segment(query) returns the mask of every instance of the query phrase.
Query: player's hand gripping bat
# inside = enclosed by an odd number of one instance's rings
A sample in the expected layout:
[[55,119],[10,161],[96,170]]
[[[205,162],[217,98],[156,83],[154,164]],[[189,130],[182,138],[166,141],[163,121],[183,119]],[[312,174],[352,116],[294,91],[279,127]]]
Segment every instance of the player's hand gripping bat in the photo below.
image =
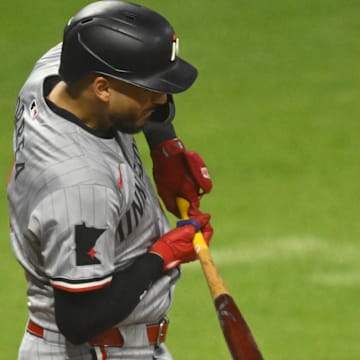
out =
[[[250,330],[228,290],[227,290],[223,281],[211,256],[210,252],[201,232],[197,232],[194,238],[193,243],[195,249],[210,290],[226,342],[234,360],[264,360],[257,346]],[[189,202],[182,198],[177,198],[177,203],[182,219],[188,219]]]

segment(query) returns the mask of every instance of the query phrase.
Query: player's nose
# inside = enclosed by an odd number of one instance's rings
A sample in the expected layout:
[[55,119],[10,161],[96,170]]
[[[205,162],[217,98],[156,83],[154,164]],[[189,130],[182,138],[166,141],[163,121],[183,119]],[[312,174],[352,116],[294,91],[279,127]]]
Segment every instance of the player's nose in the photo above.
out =
[[162,105],[166,103],[167,103],[167,94],[165,93],[161,93],[153,92],[152,95],[152,103],[158,105]]

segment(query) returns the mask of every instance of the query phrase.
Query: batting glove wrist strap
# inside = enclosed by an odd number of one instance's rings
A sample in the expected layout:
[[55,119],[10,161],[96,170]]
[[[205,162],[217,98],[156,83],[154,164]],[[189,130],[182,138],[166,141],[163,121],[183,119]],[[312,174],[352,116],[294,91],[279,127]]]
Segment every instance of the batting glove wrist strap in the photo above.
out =
[[197,232],[201,230],[200,224],[195,220],[193,219],[188,219],[184,220],[181,220],[176,223],[177,228],[178,227],[181,227],[187,225],[193,225],[196,231]]

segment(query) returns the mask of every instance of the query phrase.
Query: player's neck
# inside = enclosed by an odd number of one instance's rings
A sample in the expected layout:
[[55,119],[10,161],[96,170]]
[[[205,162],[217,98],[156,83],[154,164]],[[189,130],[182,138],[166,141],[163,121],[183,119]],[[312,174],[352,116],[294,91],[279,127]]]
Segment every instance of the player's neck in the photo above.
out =
[[63,82],[61,81],[56,84],[49,94],[47,98],[57,106],[66,110],[74,115],[87,126],[91,128],[96,128],[104,130],[108,128],[108,126],[104,126],[105,120],[104,112],[100,105],[96,107],[96,103],[93,98],[89,99],[92,96],[85,91],[73,91]]

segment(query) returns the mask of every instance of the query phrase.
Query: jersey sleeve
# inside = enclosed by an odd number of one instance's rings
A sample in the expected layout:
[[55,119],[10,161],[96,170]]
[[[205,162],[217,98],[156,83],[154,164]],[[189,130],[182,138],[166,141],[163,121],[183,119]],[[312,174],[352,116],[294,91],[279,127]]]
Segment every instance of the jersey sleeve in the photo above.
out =
[[114,251],[117,227],[120,210],[118,194],[115,194],[113,190],[101,185],[78,185],[59,190],[45,197],[32,213],[30,218],[29,229],[36,237],[40,243],[44,272],[49,278],[53,287],[72,292],[82,292],[97,289],[105,286],[111,282],[114,265]]

